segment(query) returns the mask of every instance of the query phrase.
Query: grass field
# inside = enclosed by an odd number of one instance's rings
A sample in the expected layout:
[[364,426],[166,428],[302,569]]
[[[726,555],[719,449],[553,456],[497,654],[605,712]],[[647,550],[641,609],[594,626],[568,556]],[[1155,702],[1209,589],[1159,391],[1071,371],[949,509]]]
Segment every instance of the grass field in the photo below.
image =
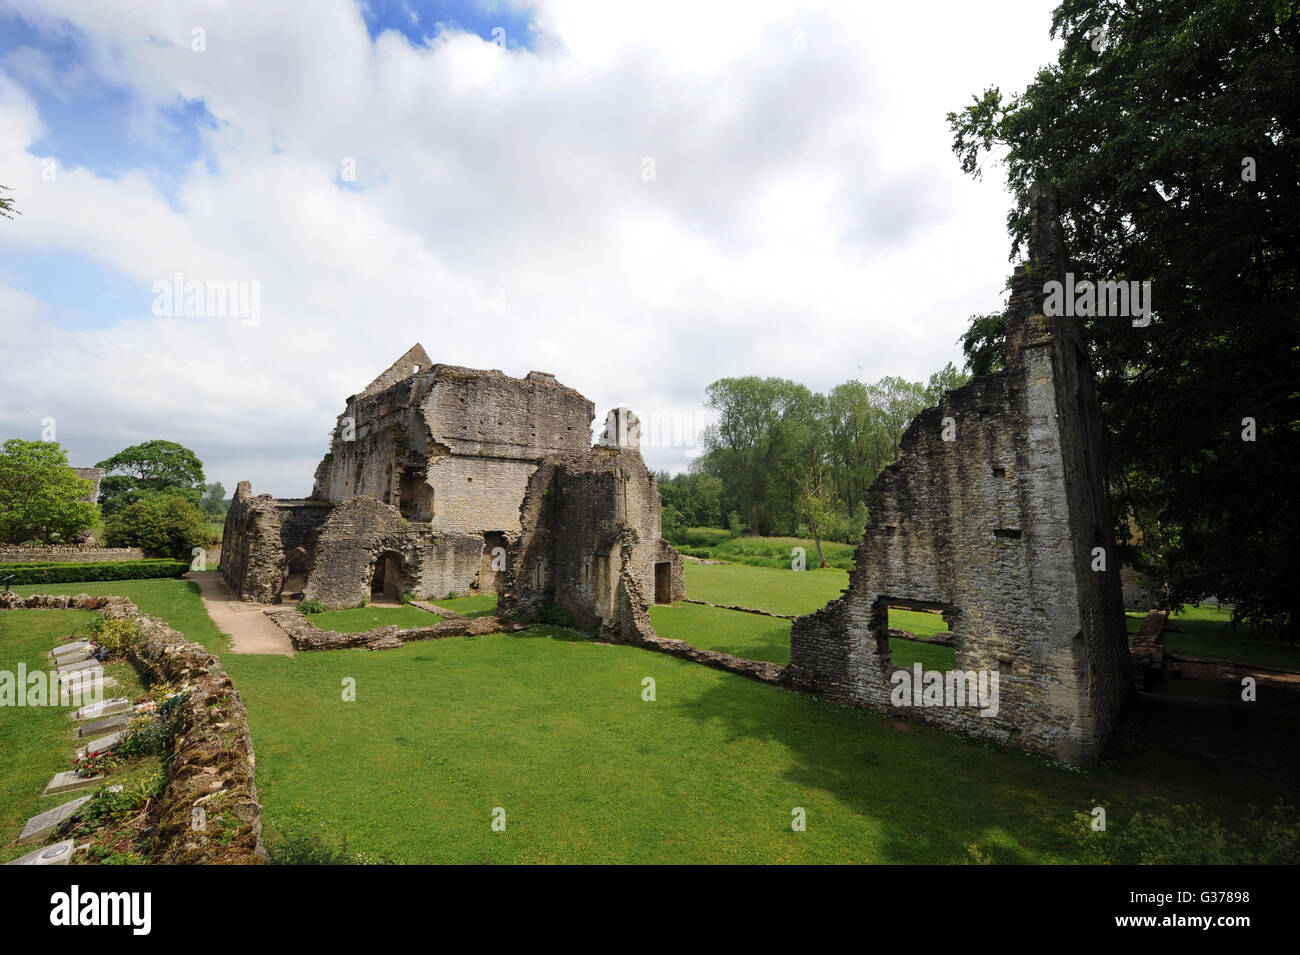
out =
[[409,605],[396,606],[369,606],[307,615],[306,619],[319,629],[345,633],[356,633],[383,626],[397,626],[403,628],[412,628],[430,626],[441,621],[441,617]]
[[[602,645],[570,631],[538,627],[524,633],[422,642],[379,653],[350,650],[282,657],[234,655],[203,610],[191,581],[162,580],[50,586],[56,592],[119,592],[218,653],[248,706],[268,840],[305,830],[378,859],[419,862],[965,862],[977,857],[1002,862],[1075,861],[1079,852],[1068,832],[1075,814],[1105,804],[1115,832],[1137,811],[1162,813],[1173,804],[1199,803],[1226,827],[1241,826],[1247,802],[1266,807],[1279,792],[1294,795],[1297,775],[1287,759],[1285,728],[1300,717],[1300,709],[1275,694],[1243,711],[1231,698],[1187,712],[1181,699],[1134,717],[1099,769],[1084,774],[1027,756],[630,647]],[[687,605],[654,609],[655,617],[701,646],[712,640],[777,652],[780,640],[771,618]],[[749,568],[753,579],[732,576],[737,592],[719,591],[720,603],[768,602],[810,610],[823,603],[831,572],[792,573]],[[1231,723],[1253,755],[1207,761],[1197,727],[1210,734]],[[0,613],[0,646],[6,653],[28,639],[30,614]],[[89,615],[43,610],[55,623],[29,646],[41,652]],[[793,808],[807,811],[807,832],[790,831]],[[492,812],[498,806],[506,812],[507,830],[492,832]],[[655,702],[641,699],[644,677],[656,680]],[[342,701],[344,679],[356,680],[356,702]],[[4,823],[31,813],[5,805]],[[43,765],[24,771],[34,779],[54,770]],[[801,598],[792,580],[820,592]],[[5,725],[30,714],[0,713]]]
[[[785,664],[789,663],[791,620],[687,603],[679,603],[669,606],[657,605],[650,608],[650,615],[657,632],[664,637],[684,640],[699,648],[718,651],[749,659]],[[955,667],[955,653],[953,648],[894,638],[891,642],[891,662],[899,666],[911,666],[918,661],[927,669],[949,670]],[[947,629],[941,618],[933,614],[894,610],[890,614],[891,626],[929,636]]]
[[[733,536],[726,530],[711,528],[689,528],[684,542],[676,545],[681,552],[705,559],[722,560],[756,566],[790,570],[795,557],[793,549],[797,547],[803,548],[806,569],[817,568],[816,543],[810,538]],[[822,552],[829,565],[844,572],[852,569],[855,544],[822,541]]]
[[685,562],[684,569],[687,593],[690,598],[704,600],[712,603],[743,606],[777,613],[798,615],[810,613],[839,597],[848,584],[848,573],[834,569],[809,570],[801,572],[785,569],[753,567],[741,564],[704,564]]

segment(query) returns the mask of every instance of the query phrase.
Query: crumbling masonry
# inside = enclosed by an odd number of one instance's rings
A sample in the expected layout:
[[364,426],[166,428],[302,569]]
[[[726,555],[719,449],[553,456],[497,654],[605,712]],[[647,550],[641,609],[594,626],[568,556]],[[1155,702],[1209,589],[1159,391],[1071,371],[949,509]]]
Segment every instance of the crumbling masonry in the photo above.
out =
[[424,600],[502,591],[501,610],[530,620],[548,603],[568,610],[585,627],[617,627],[619,608],[613,596],[624,577],[641,582],[645,593],[666,601],[684,597],[680,556],[660,537],[660,500],[655,480],[640,458],[637,419],[626,409],[613,410],[598,446],[590,447],[593,403],[549,374],[535,371],[520,380],[500,373],[432,363],[417,344],[365,389],[347,400],[326,455],[316,470],[312,498],[297,501],[252,495],[248,482],[240,482],[226,521],[220,567],[223,577],[245,599],[273,604],[296,592],[331,609],[359,606],[379,593],[396,600],[408,592]]
[[911,706],[908,714],[962,733],[1001,742],[1077,765],[1094,764],[1114,725],[1128,687],[1127,648],[1118,565],[1114,558],[1101,429],[1089,362],[1077,321],[1043,315],[1043,284],[1063,277],[1065,266],[1054,188],[1035,186],[1030,267],[1017,269],[1009,305],[1005,368],[951,392],[912,421],[901,443],[901,459],[884,470],[868,492],[868,521],[845,595],[821,610],[794,621],[787,683],[849,703],[898,714],[887,630],[888,607],[941,611],[952,631],[958,671],[998,672],[999,704],[995,716],[968,705]]

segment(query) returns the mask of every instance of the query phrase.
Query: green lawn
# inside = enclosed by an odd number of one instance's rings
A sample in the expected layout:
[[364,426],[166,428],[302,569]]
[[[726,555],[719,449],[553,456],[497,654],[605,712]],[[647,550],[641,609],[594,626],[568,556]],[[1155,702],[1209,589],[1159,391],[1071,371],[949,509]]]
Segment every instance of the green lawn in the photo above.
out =
[[[1278,792],[1295,792],[1295,775],[1270,758],[1247,770],[1227,759],[1209,765],[1199,745],[1137,728],[1121,734],[1102,768],[1083,774],[1042,760],[631,647],[604,645],[559,628],[415,643],[389,651],[346,650],[284,657],[233,655],[202,609],[192,582],[168,580],[49,586],[49,591],[122,593],[218,653],[248,706],[268,838],[301,828],[379,859],[415,862],[965,862],[976,844],[983,856],[1004,862],[1072,861],[1078,857],[1065,832],[1075,814],[1105,804],[1116,832],[1136,810],[1164,812],[1171,803],[1200,803],[1229,828],[1241,822],[1246,802],[1267,806]],[[685,605],[653,609],[664,630],[704,647],[712,635],[759,652],[778,648],[773,618]],[[719,592],[718,602],[747,603],[755,597],[804,612],[825,602],[827,572],[794,573],[748,568],[753,579],[733,578],[740,593]],[[1244,741],[1276,722],[1269,698],[1239,716]],[[30,614],[0,613],[0,648],[24,639]],[[86,616],[46,610],[65,632]],[[807,811],[807,832],[790,831],[793,808]],[[506,832],[490,829],[495,806],[506,810]],[[656,701],[642,700],[643,678],[656,679]],[[341,697],[347,679],[355,680],[356,702]],[[1227,718],[1212,711],[1205,724],[1222,728]],[[946,650],[904,641],[919,652]],[[799,598],[797,586],[821,591]],[[1188,724],[1176,712],[1170,725]]]
[[460,613],[465,616],[471,617],[490,616],[496,614],[497,604],[497,594],[486,594],[458,598],[428,601],[437,606]]
[[848,572],[834,569],[810,570],[799,572],[788,569],[766,568],[737,564],[701,564],[686,561],[684,568],[687,597],[719,604],[736,605],[786,614],[805,614],[815,611],[830,601],[839,597],[848,584]]
[[1245,664],[1300,671],[1300,648],[1257,633],[1243,626],[1234,631],[1230,624],[1231,612],[1210,606],[1203,605],[1187,608],[1171,617],[1164,631],[1164,642],[1168,651],[1176,655],[1216,658]]
[[[743,658],[783,664],[789,663],[791,620],[687,603],[650,607],[650,615],[657,632],[663,637],[683,640],[699,648],[728,653]],[[918,661],[927,669],[949,670],[955,668],[955,653],[952,648],[895,638],[891,642],[891,660],[897,666],[911,666]],[[927,635],[947,629],[940,616],[926,613],[891,610],[890,617],[891,626]],[[939,629],[934,629],[932,618],[938,621]]]
[[442,621],[442,617],[409,605],[396,606],[370,606],[311,614],[306,617],[314,626],[322,630],[344,633],[357,633],[383,626],[393,625],[403,628],[427,627]]

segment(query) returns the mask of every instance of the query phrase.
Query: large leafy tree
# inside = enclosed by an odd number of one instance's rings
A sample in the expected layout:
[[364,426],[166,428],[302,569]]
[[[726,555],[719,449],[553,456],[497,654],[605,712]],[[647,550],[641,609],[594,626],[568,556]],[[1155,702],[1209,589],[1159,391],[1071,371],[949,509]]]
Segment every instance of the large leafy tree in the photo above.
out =
[[163,440],[151,440],[128,448],[97,464],[106,471],[101,481],[100,502],[106,517],[118,513],[130,503],[153,494],[167,493],[179,495],[197,505],[206,487],[202,463],[192,451],[177,443]]
[[99,511],[95,504],[81,499],[93,494],[91,482],[81,478],[69,467],[66,453],[57,443],[12,439],[5,442],[0,453],[0,542],[15,544],[35,540],[46,542],[69,542],[99,521]]
[[[1146,328],[1119,317],[1086,320],[1109,447],[1119,535],[1138,549],[1129,555],[1167,584],[1176,603],[1215,594],[1234,603],[1239,616],[1296,635],[1294,568],[1300,565],[1300,505],[1293,493],[1300,477],[1300,310],[1297,306],[1300,205],[1300,31],[1295,0],[1064,0],[1053,13],[1051,32],[1064,40],[1057,64],[1041,71],[1023,93],[1006,99],[993,87],[949,118],[963,170],[978,176],[984,152],[1004,149],[1007,178],[1016,203],[1008,218],[1014,258],[1027,239],[1029,185],[1047,179],[1060,187],[1064,240],[1077,278],[1151,281],[1154,316]],[[964,343],[972,369],[985,372],[995,365],[1004,326],[997,314],[975,318]]]
[[152,493],[127,505],[106,520],[105,532],[109,545],[116,547],[140,547],[146,554],[172,558],[189,562],[194,548],[207,544],[207,519],[201,510],[187,497],[172,493]]

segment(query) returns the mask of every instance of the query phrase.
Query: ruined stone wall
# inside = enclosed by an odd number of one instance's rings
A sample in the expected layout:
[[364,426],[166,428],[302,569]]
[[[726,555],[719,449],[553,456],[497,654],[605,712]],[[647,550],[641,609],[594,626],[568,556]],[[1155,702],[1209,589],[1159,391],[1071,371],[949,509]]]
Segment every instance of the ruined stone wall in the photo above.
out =
[[396,576],[387,581],[387,592],[399,596],[409,589],[422,598],[430,596],[430,580],[425,574],[435,550],[433,534],[426,524],[414,524],[405,520],[397,508],[366,497],[353,497],[337,505],[322,525],[315,551],[314,565],[304,588],[304,598],[318,600],[328,609],[342,609],[359,606],[371,600],[371,587],[379,561],[392,558],[391,572]]
[[[1040,267],[1032,276],[1022,269],[1013,293],[1006,369],[944,395],[938,406],[918,414],[901,441],[901,459],[884,470],[867,493],[868,521],[845,596],[793,624],[789,683],[853,704],[890,711],[1086,766],[1097,759],[1127,692],[1125,644],[1117,565],[1093,571],[1094,547],[1110,548],[1103,450],[1090,372],[1077,330],[1041,316],[1042,282],[1062,265],[1059,235],[1043,226],[1032,243]],[[997,715],[981,715],[976,707],[893,707],[887,611],[890,605],[942,610],[952,631],[958,671],[998,671],[999,697]]]
[[685,596],[680,557],[660,536],[660,505],[655,481],[636,450],[596,447],[584,453],[546,459],[531,480],[520,513],[521,535],[511,548],[508,570],[501,576],[501,613],[531,620],[548,599],[573,614],[575,627],[619,633],[623,591],[630,587],[634,593],[654,595],[656,562],[668,564],[676,600]]
[[[317,468],[313,498],[336,501],[359,495],[398,505],[408,517],[429,519],[436,530],[476,534],[495,531],[518,533],[518,506],[538,459],[548,454],[585,450],[589,440],[593,405],[574,390],[558,384],[552,376],[534,372],[522,380],[498,372],[437,365],[379,390],[351,398],[339,419],[329,453]],[[403,488],[403,474],[419,479],[429,490]],[[413,508],[410,500],[415,494],[428,497]],[[346,419],[351,419],[353,431],[349,441]]]
[[252,496],[250,482],[240,481],[224,523],[219,570],[224,580],[242,599],[270,603],[279,600],[285,573],[285,553],[282,541],[280,513],[277,503],[270,495]]
[[[313,553],[322,527],[334,507],[333,503],[302,499],[275,499],[280,521],[282,551],[286,556],[301,547],[309,555]],[[303,567],[298,569],[304,572],[307,567]]]

